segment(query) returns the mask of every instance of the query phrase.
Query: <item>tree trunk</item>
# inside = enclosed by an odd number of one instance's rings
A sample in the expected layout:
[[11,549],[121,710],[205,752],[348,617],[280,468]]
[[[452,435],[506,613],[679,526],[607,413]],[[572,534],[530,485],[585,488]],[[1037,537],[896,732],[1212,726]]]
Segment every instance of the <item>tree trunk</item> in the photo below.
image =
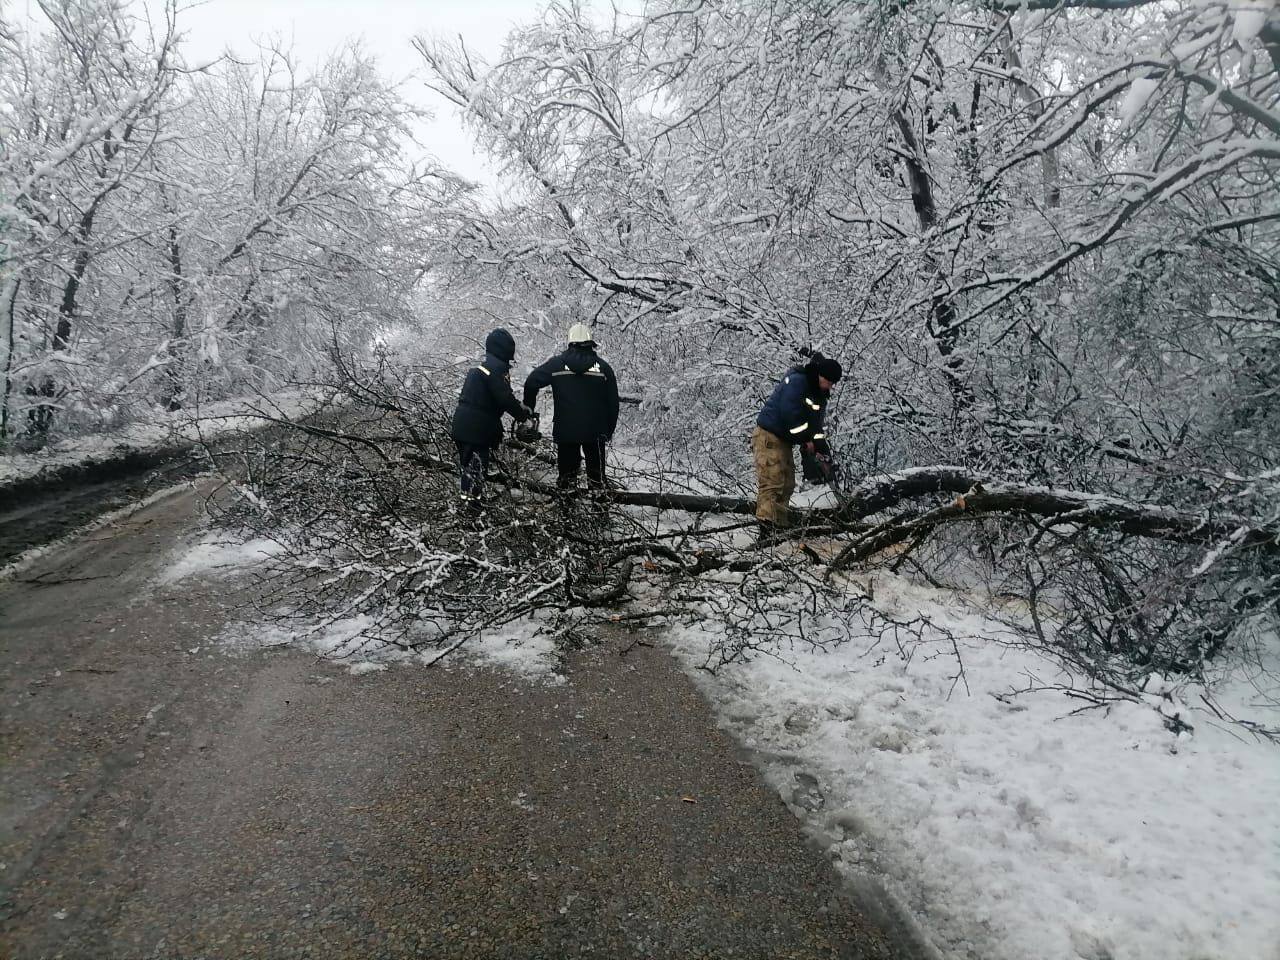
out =
[[169,351],[172,361],[166,371],[166,385],[161,399],[166,409],[172,411],[183,408],[185,388],[184,383],[187,348],[186,342],[188,301],[184,288],[183,267],[176,223],[168,229],[167,247],[170,269],[168,283],[174,306],[173,321]]
[[[71,272],[64,285],[55,332],[51,345],[51,353],[56,354],[66,350],[70,344],[76,315],[78,291],[92,256],[88,244],[97,208],[104,194],[99,196],[82,216],[77,229],[77,245]],[[38,400],[29,411],[25,442],[29,448],[38,449],[45,445],[55,412],[52,401],[57,395],[57,384],[52,374],[45,374],[38,383],[27,387],[27,393]]]
[[[999,513],[1038,517],[1052,522],[1101,529],[1113,529],[1122,534],[1185,544],[1230,543],[1235,547],[1280,554],[1280,524],[1255,524],[1249,518],[1224,514],[1212,516],[1180,511],[1161,504],[1149,504],[1079,491],[1008,482],[978,474],[960,466],[938,465],[867,478],[841,497],[839,507],[795,512],[807,523],[845,531],[864,532],[864,537],[850,545],[867,556],[893,544],[925,533],[949,520]],[[682,511],[739,514],[754,514],[755,501],[739,498],[618,490],[609,492],[609,502]],[[861,521],[915,498],[949,494],[948,504],[928,514],[896,518],[868,529]]]
[[[1011,27],[1007,21],[1000,34],[1001,47],[1007,64],[1014,74],[1014,84],[1020,95],[1031,111],[1034,119],[1039,122],[1044,113],[1044,100],[1039,91],[1026,79],[1022,62],[1015,46]],[[1057,151],[1054,146],[1046,146],[1040,156],[1043,187],[1043,199],[1046,209],[1056,209],[1060,204],[1060,178]]]
[[4,322],[6,331],[3,370],[3,385],[0,397],[0,450],[6,446],[9,430],[9,402],[12,391],[12,383],[11,376],[15,343],[15,308],[20,279],[16,276],[8,278],[0,290],[0,322]]
[[[961,330],[955,306],[944,293],[936,290],[932,293],[928,329],[944,361],[944,372],[952,395],[955,413],[971,406],[974,398],[963,379],[962,361],[957,352]],[[927,234],[935,227],[937,219],[936,205],[931,182],[924,161],[922,150],[903,107],[893,114],[906,148],[905,162],[910,185],[912,202],[927,250]],[[932,275],[928,281],[936,286],[939,262],[933,253],[926,252],[923,259],[925,268]]]

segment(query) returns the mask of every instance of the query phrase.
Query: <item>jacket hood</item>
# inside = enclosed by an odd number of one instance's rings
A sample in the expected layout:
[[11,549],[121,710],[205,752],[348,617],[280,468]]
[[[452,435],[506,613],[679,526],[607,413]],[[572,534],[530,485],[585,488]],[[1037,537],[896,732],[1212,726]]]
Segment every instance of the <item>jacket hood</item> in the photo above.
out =
[[514,340],[509,332],[501,328],[497,328],[489,333],[485,341],[485,349],[487,353],[509,364],[514,360],[515,350]]
[[584,373],[598,362],[598,358],[593,350],[578,344],[574,344],[565,352],[564,357],[565,364],[574,372],[578,374]]

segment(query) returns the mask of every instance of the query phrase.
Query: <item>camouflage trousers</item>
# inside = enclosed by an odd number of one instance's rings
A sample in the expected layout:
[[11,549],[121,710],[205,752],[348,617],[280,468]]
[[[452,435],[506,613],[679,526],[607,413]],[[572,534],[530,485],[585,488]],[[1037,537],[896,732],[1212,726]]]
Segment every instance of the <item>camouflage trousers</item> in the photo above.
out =
[[796,485],[795,470],[792,446],[757,425],[752,434],[751,443],[758,484],[756,518],[780,527],[788,525],[788,503]]

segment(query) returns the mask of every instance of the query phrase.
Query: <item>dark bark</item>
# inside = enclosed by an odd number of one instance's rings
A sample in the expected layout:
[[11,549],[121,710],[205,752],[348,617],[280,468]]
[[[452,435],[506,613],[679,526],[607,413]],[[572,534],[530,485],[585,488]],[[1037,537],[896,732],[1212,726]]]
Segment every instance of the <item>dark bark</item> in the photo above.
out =
[[183,263],[176,224],[171,224],[168,231],[167,248],[170,270],[168,282],[174,305],[173,322],[169,352],[172,359],[166,374],[167,385],[162,400],[167,410],[178,410],[184,405],[184,373],[186,348],[188,299],[184,287]]
[[[88,245],[97,211],[102,202],[115,186],[112,186],[95,198],[93,202],[83,213],[75,231],[76,249],[71,269],[63,288],[56,327],[51,343],[51,353],[56,354],[70,347],[78,305],[78,293],[92,256]],[[27,387],[26,394],[39,399],[28,412],[28,423],[24,443],[28,448],[37,449],[45,445],[56,409],[52,402],[59,394],[57,382],[51,374],[46,374],[40,381]],[[108,157],[115,155],[113,150]]]
[[890,508],[906,500],[925,495],[955,494],[951,503],[920,516],[886,522],[848,546],[832,565],[839,569],[903,541],[924,537],[944,523],[998,513],[1042,518],[1048,525],[1053,523],[1112,530],[1128,535],[1187,544],[1210,544],[1231,539],[1238,547],[1280,554],[1280,524],[1257,524],[1248,518],[1222,514],[1211,516],[1179,511],[1163,505],[1140,503],[1075,491],[996,481],[958,467],[940,466],[869,479],[852,493],[839,515],[845,520],[860,519]]
[[[928,330],[943,358],[945,374],[957,411],[972,406],[973,397],[963,380],[962,361],[957,352],[962,328],[956,309],[949,297],[940,291],[934,291],[931,303]],[[906,149],[905,161],[911,193],[912,204],[917,216],[922,236],[928,242],[927,234],[936,226],[937,215],[932,183],[925,165],[923,153],[903,107],[895,112],[894,117]],[[939,268],[938,260],[930,253],[926,253],[924,259],[926,268],[936,274]]]
[[[862,556],[922,534],[948,520],[998,513],[1032,516],[1055,522],[1094,528],[1109,528],[1128,535],[1188,544],[1211,544],[1232,538],[1238,547],[1280,553],[1280,524],[1257,524],[1245,517],[1222,514],[1211,516],[1177,510],[1163,505],[1134,502],[1076,491],[1005,482],[951,466],[936,466],[869,478],[843,496],[840,508],[796,511],[808,523],[822,524],[833,530],[847,532],[867,518],[923,496],[954,495],[949,505],[927,514],[875,527],[865,535],[865,544],[876,544]],[[755,502],[739,498],[613,491],[609,498],[615,503],[699,512],[754,513]]]
[[[1036,88],[1026,79],[1022,62],[1017,50],[1010,25],[1007,21],[1001,30],[1000,41],[1007,65],[1013,71],[1015,87],[1030,110],[1034,121],[1039,121],[1044,113],[1044,98]],[[1059,207],[1061,194],[1059,167],[1056,147],[1048,146],[1041,155],[1044,205],[1048,210]]]
[[1017,12],[1023,10],[1042,10],[1064,8],[1082,8],[1109,11],[1126,10],[1154,4],[1160,0],[985,0],[985,6],[1003,12]]
[[12,379],[13,355],[15,347],[15,306],[21,280],[13,276],[0,293],[3,297],[0,307],[0,315],[6,327],[6,345],[3,375],[3,390],[0,396],[0,448],[4,447],[8,437],[9,403],[12,390]]

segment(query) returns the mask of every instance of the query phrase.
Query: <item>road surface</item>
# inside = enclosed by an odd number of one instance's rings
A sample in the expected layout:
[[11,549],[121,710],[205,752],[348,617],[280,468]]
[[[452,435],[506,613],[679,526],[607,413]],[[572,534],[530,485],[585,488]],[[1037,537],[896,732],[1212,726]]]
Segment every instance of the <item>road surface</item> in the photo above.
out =
[[41,559],[0,590],[0,955],[4,958],[653,957],[883,958],[916,956],[887,916],[854,903],[822,855],[806,846],[796,822],[714,721],[696,691],[663,651],[612,636],[566,657],[564,685],[539,685],[492,669],[400,667],[361,676],[292,649],[232,655],[212,640],[229,621],[260,621],[250,584],[208,579],[159,586],[156,573],[199,522],[197,497],[184,489]]

